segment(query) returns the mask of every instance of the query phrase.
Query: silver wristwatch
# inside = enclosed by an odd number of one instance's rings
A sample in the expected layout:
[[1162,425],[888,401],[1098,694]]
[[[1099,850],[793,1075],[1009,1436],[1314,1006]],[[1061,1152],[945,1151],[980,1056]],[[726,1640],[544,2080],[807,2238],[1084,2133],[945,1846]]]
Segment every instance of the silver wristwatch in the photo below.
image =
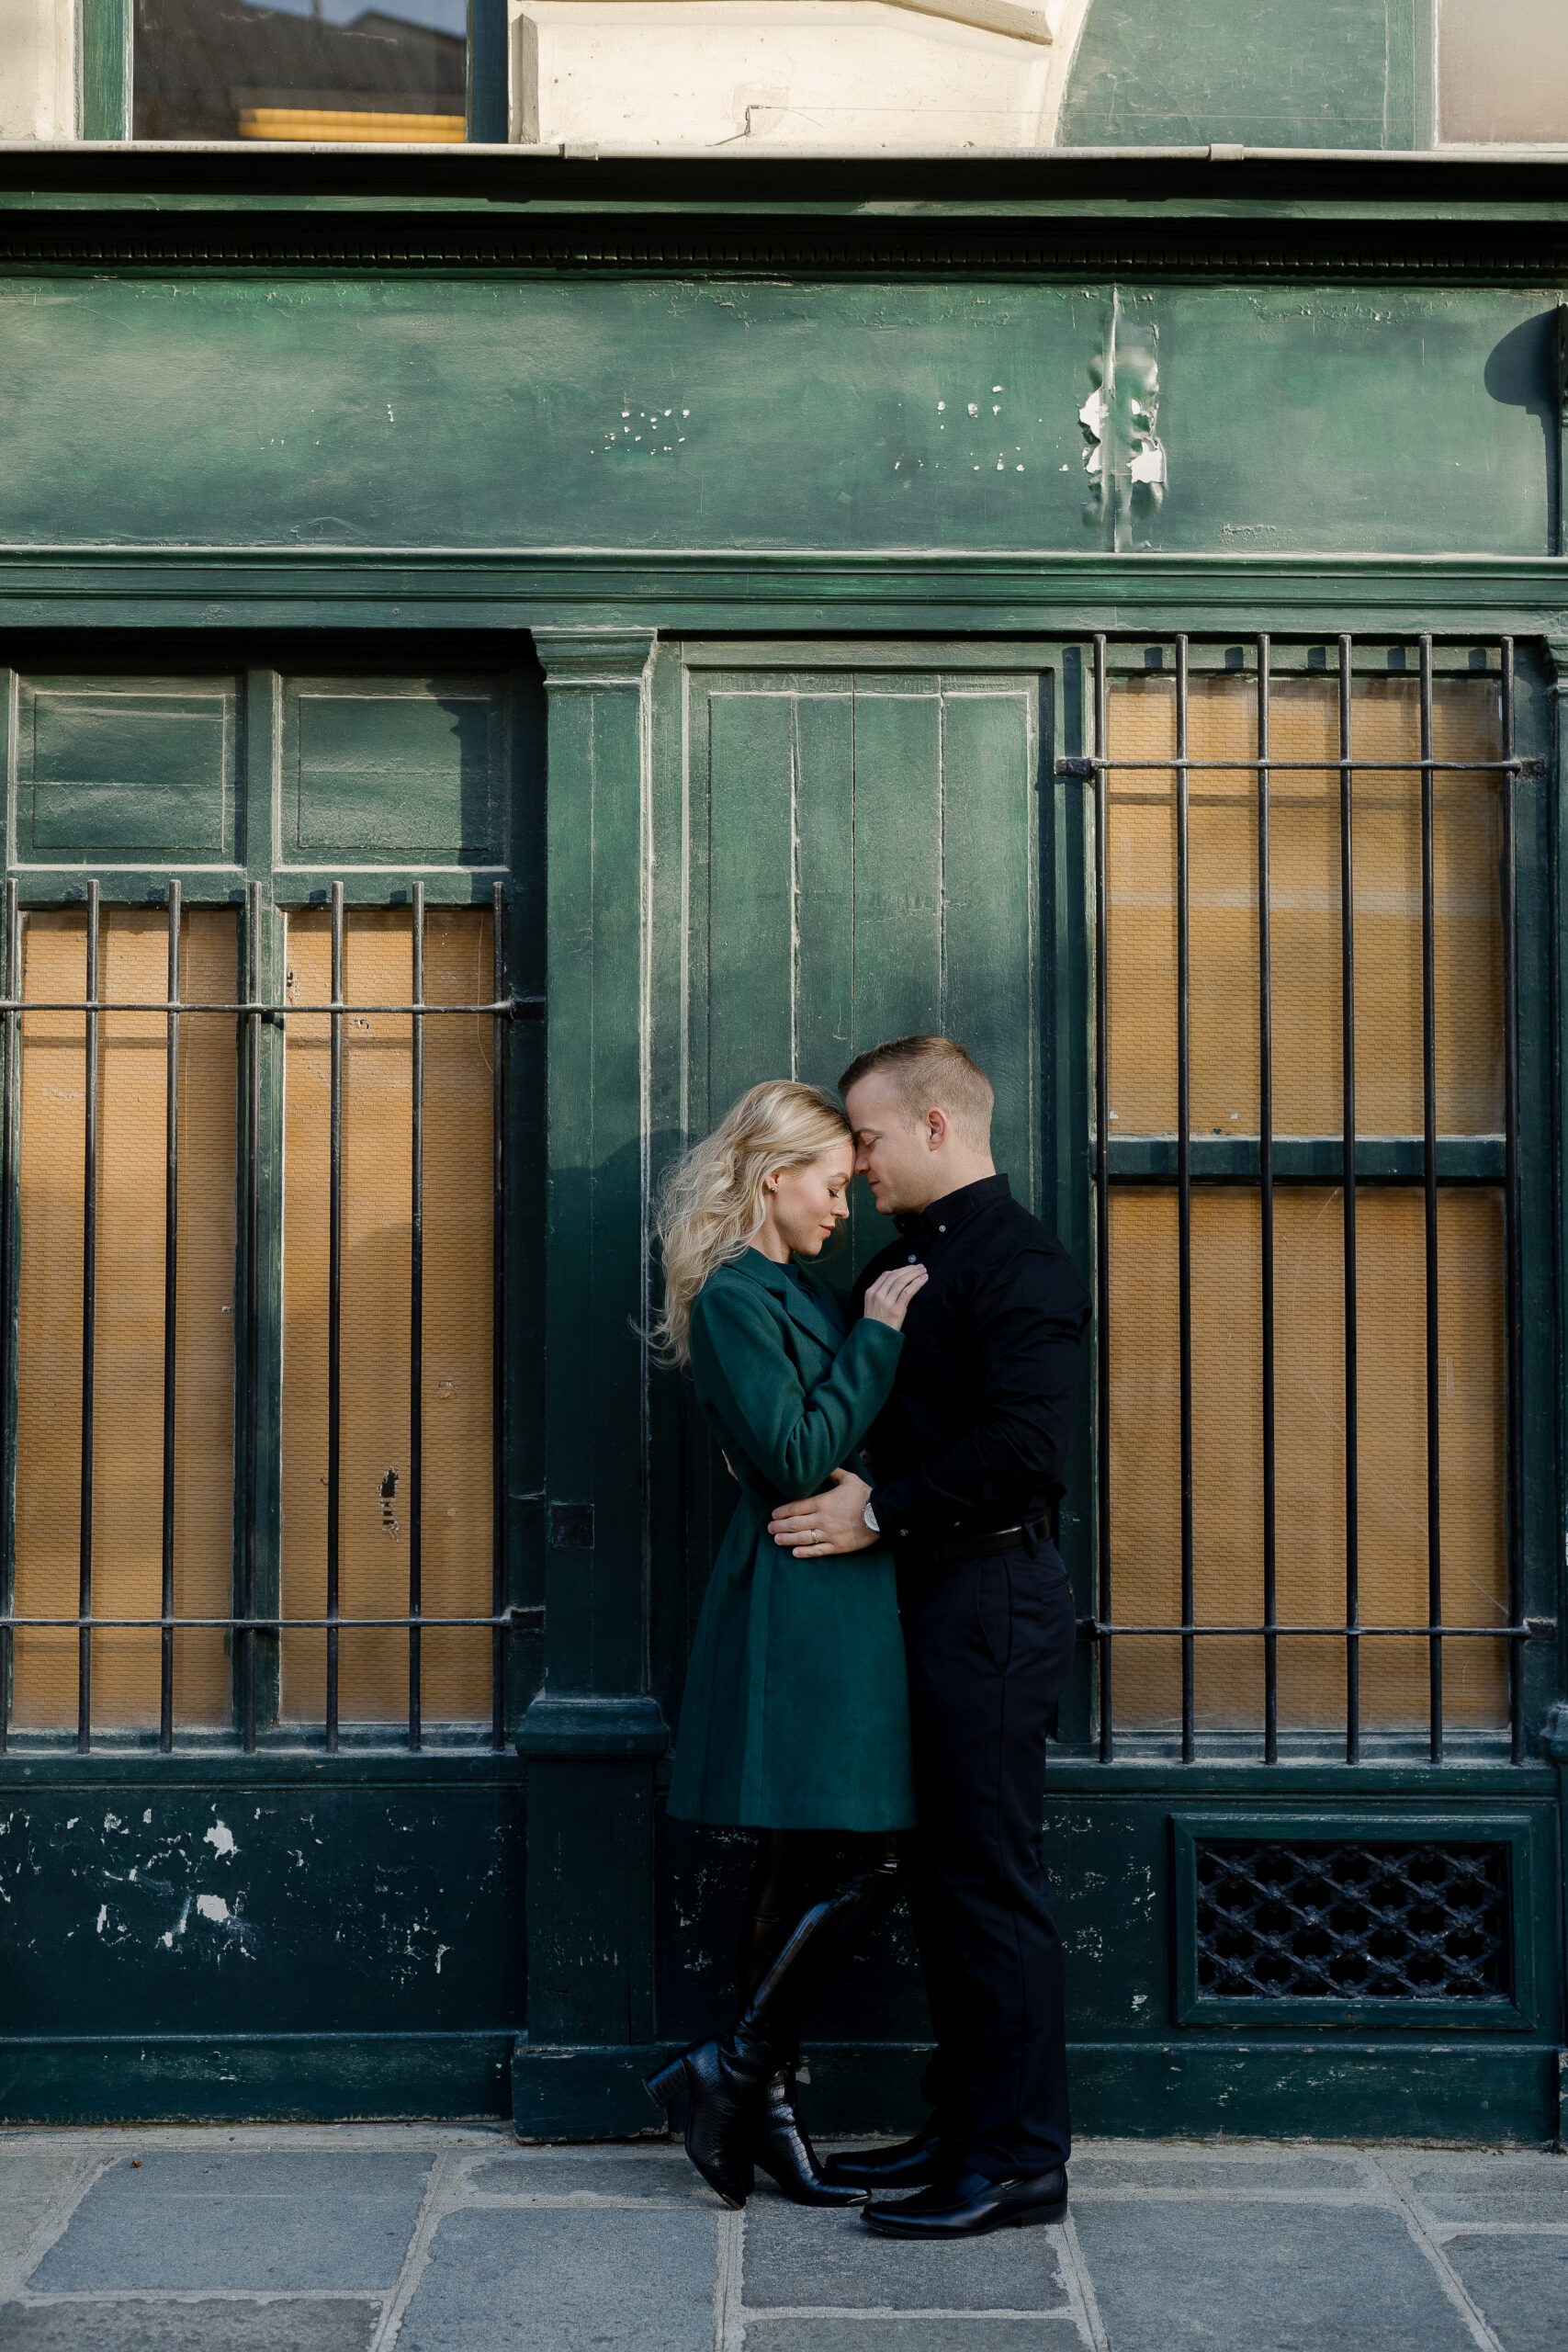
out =
[[880,1532],[879,1525],[871,1502],[868,1500],[863,1509],[863,1521],[866,1527],[872,1533],[876,1534]]

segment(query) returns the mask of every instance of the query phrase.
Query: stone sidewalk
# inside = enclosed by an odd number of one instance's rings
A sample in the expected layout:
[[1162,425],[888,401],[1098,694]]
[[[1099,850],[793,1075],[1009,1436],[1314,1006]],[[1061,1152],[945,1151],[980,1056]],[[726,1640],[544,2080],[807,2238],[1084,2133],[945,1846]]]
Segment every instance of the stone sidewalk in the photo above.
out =
[[804,2211],[761,2191],[742,2216],[723,2212],[678,2153],[663,2145],[520,2149],[503,2129],[372,2127],[0,2132],[0,2352],[1563,2352],[1568,2344],[1568,2158],[1528,2152],[1301,2143],[1085,2143],[1074,2160],[1070,2221],[941,2250],[874,2239],[847,2215]]

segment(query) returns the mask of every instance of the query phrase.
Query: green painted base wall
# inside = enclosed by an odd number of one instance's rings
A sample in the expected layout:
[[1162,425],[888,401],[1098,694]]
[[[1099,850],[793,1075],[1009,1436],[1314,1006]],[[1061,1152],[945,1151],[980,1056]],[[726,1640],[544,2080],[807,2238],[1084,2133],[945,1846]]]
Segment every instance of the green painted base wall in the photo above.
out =
[[507,2054],[525,2017],[524,1816],[522,1771],[513,1759],[224,1758],[144,1763],[10,1758],[0,1770],[0,2117],[22,2121],[489,2114],[507,2110]]
[[[1237,2039],[1222,2045],[1073,2041],[1068,2047],[1074,2130],[1078,2137],[1269,2137],[1337,2140],[1411,2138],[1479,2143],[1557,2144],[1561,2132],[1559,2052],[1538,2043],[1506,2049],[1451,2043]],[[661,2123],[642,2082],[681,2045],[668,2043],[587,2051],[519,2048],[512,2061],[513,2116],[520,2137],[539,2140],[658,2136]],[[926,2119],[919,2086],[927,2051],[919,2045],[808,2042],[801,2107],[811,2131],[822,2135],[903,2134]]]

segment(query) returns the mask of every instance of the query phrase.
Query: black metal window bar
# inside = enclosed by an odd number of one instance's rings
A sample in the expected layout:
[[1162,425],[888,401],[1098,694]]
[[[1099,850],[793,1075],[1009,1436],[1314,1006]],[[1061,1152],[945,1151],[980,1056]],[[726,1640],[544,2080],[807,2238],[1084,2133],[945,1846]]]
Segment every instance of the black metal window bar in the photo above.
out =
[[[85,908],[85,994],[82,1000],[22,1001],[17,882],[6,883],[0,1005],[0,1464],[10,1464],[14,1439],[10,1360],[15,1343],[17,1119],[15,1098],[22,1019],[37,1012],[80,1012],[85,1018],[85,1077],[79,1605],[75,1618],[18,1615],[12,1611],[15,1493],[8,1471],[0,1483],[0,1752],[6,1747],[13,1634],[24,1629],[76,1629],[78,1639],[76,1750],[91,1749],[93,1636],[101,1630],[160,1632],[160,1747],[173,1747],[175,1634],[186,1629],[220,1629],[231,1638],[237,1668],[235,1703],[243,1751],[257,1746],[257,1637],[316,1629],[326,1641],[325,1748],[335,1753],[339,1743],[339,1642],[342,1630],[405,1629],[408,1636],[407,1745],[421,1747],[421,1635],[430,1628],[491,1629],[491,1746],[503,1747],[507,1635],[540,1612],[505,1606],[503,1385],[505,1311],[506,1034],[512,1019],[542,1017],[543,999],[511,995],[507,982],[502,885],[493,886],[493,997],[483,1003],[424,1002],[424,885],[412,885],[412,999],[402,1003],[352,1004],[344,998],[345,916],[343,883],[331,885],[331,1001],[314,1005],[272,1001],[262,990],[262,885],[252,882],[246,894],[245,996],[238,1004],[184,1001],[179,989],[181,885],[169,883],[166,1000],[100,1000],[101,884],[88,883]],[[491,1611],[486,1615],[426,1615],[421,1603],[423,1320],[423,1023],[454,1015],[489,1015],[493,1023],[492,1114]],[[405,1612],[345,1618],[339,1611],[342,1391],[343,1025],[346,1017],[402,1013],[412,1019],[412,1087],[409,1566]],[[96,1222],[98,1019],[108,1012],[165,1014],[166,1112],[163,1382],[162,1595],[157,1618],[96,1615],[93,1607],[95,1345],[98,1257]],[[326,1613],[319,1618],[258,1612],[258,1539],[265,1476],[260,1449],[263,1025],[310,1013],[331,1016]],[[235,1021],[241,1055],[244,1328],[239,1610],[228,1617],[175,1615],[180,1022],[199,1016]]]
[[[1251,759],[1192,759],[1189,753],[1189,638],[1174,639],[1176,741],[1172,756],[1111,757],[1109,640],[1093,638],[1094,754],[1061,764],[1094,783],[1096,1264],[1097,1263],[1097,1614],[1100,1758],[1112,1760],[1114,1645],[1119,1638],[1179,1637],[1182,1761],[1195,1760],[1194,1643],[1236,1636],[1262,1637],[1267,1762],[1279,1760],[1278,1646],[1280,1640],[1341,1638],[1346,1643],[1346,1759],[1360,1760],[1359,1644],[1371,1638],[1424,1638],[1427,1645],[1429,1757],[1444,1755],[1443,1655],[1445,1642],[1475,1638],[1506,1643],[1510,1752],[1523,1760],[1522,1645],[1539,1630],[1523,1621],[1520,1198],[1517,1031],[1516,782],[1536,763],[1517,756],[1513,639],[1500,640],[1500,746],[1497,757],[1447,762],[1434,757],[1433,638],[1419,638],[1419,758],[1402,762],[1381,751],[1357,761],[1351,727],[1354,640],[1337,638],[1338,756],[1274,761],[1269,755],[1270,638],[1255,639],[1257,755]],[[1341,917],[1345,1523],[1343,1623],[1291,1624],[1279,1622],[1275,1562],[1274,1149],[1269,886],[1269,775],[1275,770],[1338,771]],[[1241,771],[1257,776],[1264,1611],[1261,1624],[1195,1623],[1192,1399],[1189,777],[1199,771]],[[1116,1623],[1111,1574],[1111,1493],[1109,1463],[1113,1333],[1110,1325],[1109,978],[1107,947],[1108,779],[1112,773],[1146,769],[1176,776],[1178,1285],[1179,1312],[1180,1623]],[[1354,779],[1359,768],[1420,775],[1427,1621],[1418,1626],[1361,1623],[1358,1531]],[[1440,1510],[1434,777],[1441,770],[1501,775],[1507,1624],[1450,1624],[1445,1622]]]

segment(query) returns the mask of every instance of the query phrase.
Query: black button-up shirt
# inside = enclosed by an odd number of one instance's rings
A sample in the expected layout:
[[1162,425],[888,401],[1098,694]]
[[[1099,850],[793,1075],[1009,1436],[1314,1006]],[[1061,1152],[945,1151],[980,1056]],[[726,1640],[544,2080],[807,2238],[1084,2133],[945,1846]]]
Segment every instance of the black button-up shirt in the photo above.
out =
[[1006,1176],[995,1175],[961,1188],[921,1211],[895,1217],[900,1238],[879,1252],[863,1272],[852,1293],[852,1314],[861,1315],[866,1284],[890,1268],[918,1261],[930,1276],[908,1306],[897,1385],[865,1442],[874,1478],[873,1508],[879,1526],[891,1542],[927,1545],[1036,1521],[1058,1502],[1090,1301],[1084,1283],[1056,1237],[1011,1197]]

